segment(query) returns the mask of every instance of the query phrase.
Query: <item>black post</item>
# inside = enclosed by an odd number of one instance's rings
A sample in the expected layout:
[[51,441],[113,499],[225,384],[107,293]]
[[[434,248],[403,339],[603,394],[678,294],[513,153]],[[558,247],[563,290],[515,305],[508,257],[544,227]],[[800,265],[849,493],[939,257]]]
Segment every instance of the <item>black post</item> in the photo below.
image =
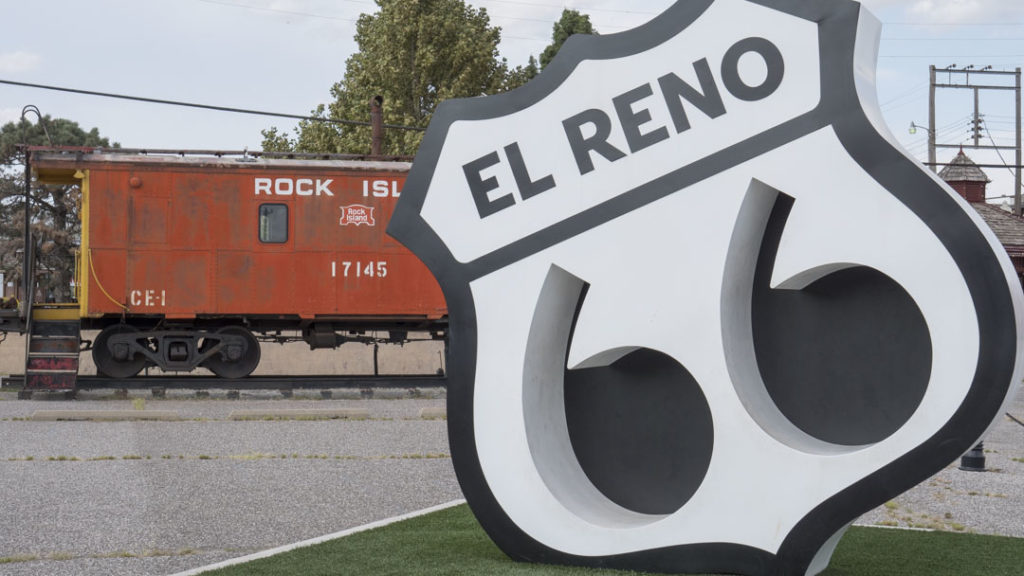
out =
[[379,344],[376,342],[374,342],[373,349],[373,358],[374,376],[379,376],[378,358]]
[[[26,326],[30,326],[30,315],[32,299],[31,289],[33,285],[30,276],[33,272],[30,258],[32,242],[30,230],[31,184],[30,151],[29,145],[30,135],[25,124],[21,124],[24,131],[23,151],[25,160],[24,192],[25,200],[24,233],[25,237],[23,271],[23,283],[25,288],[23,313]],[[21,114],[21,120],[26,122],[26,115],[30,112],[36,114],[39,123],[50,146],[54,145],[46,127],[44,118],[37,106],[29,104],[23,107]]]
[[371,117],[371,156],[379,156],[382,154],[383,140],[383,119],[382,112],[383,96],[377,95],[372,98],[370,103]]
[[24,289],[22,314],[26,316],[26,320],[31,301],[31,284],[30,276],[32,272],[30,268],[31,235],[30,228],[31,190],[31,172],[28,145],[24,143],[23,147],[24,157],[24,236],[23,269],[23,285]]
[[983,446],[983,442],[980,442],[962,457],[961,456],[960,470],[976,472],[986,472],[986,465]]

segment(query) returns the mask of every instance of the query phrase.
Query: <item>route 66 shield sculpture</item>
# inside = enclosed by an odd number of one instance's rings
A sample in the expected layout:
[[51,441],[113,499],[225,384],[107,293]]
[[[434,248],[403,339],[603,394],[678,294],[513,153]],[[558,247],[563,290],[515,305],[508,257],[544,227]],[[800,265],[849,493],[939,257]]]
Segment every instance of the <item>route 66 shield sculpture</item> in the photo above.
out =
[[498,96],[447,102],[434,115],[388,231],[425,261],[442,285],[450,310],[448,417],[453,461],[465,496],[484,529],[509,556],[523,560],[668,571],[811,575],[824,569],[843,532],[857,517],[931,476],[977,443],[1020,380],[1021,288],[1001,245],[962,200],[900,149],[881,121],[873,88],[879,24],[860,4],[847,0],[682,0],[645,26],[621,34],[571,39],[544,73],[521,89]]

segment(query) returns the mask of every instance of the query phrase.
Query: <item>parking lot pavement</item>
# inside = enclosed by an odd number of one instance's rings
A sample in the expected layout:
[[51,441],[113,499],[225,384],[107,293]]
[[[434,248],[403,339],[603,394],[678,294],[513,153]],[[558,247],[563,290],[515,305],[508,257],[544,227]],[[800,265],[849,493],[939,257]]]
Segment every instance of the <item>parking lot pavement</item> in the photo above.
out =
[[[0,393],[0,479],[3,483],[3,505],[0,509],[0,573],[7,575],[155,575],[168,574],[421,509],[462,497],[449,459],[445,420],[420,419],[423,409],[443,409],[444,399],[358,400],[183,400],[135,400],[19,401]],[[924,483],[860,518],[859,524],[909,527],[1024,537],[1024,427],[1003,415],[985,440],[987,472],[960,471],[955,462]],[[137,408],[176,411],[182,420],[171,422],[36,422],[29,419],[37,409],[120,410]],[[271,408],[366,409],[367,420],[229,419],[232,411]],[[1024,389],[1007,410],[1024,419]]]
[[[0,509],[0,560],[4,575],[158,575],[170,573],[329,533],[461,498],[448,453],[445,420],[420,420],[420,409],[444,407],[444,400],[203,400],[148,400],[144,409],[175,410],[183,419],[173,422],[37,422],[27,419],[38,409],[133,409],[133,401],[0,401],[0,463],[4,504]],[[228,420],[231,410],[276,407],[300,409],[308,405],[317,408],[362,408],[370,414],[367,420],[274,419]]]

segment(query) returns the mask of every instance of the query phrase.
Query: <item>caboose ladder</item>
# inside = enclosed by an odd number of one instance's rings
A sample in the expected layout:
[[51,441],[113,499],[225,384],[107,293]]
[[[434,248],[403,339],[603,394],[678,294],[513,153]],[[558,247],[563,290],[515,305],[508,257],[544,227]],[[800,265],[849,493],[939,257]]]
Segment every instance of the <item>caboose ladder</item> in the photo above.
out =
[[24,391],[38,390],[61,391],[73,390],[76,385],[79,363],[80,337],[79,304],[36,304],[31,311],[32,319],[29,327],[26,362]]

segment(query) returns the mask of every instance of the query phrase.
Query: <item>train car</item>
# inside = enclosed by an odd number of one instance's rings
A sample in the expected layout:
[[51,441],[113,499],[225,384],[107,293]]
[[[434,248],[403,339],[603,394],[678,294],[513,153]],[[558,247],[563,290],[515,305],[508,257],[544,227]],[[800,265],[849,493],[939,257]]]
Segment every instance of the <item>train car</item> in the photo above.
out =
[[391,341],[402,341],[410,331],[425,331],[441,339],[447,327],[447,310],[440,288],[423,263],[384,232],[411,164],[401,161],[280,159],[179,154],[175,155],[103,150],[33,149],[29,161],[38,183],[75,184],[81,186],[81,247],[76,276],[77,300],[70,308],[82,330],[100,330],[91,348],[99,372],[117,378],[131,377],[150,365],[169,371],[189,371],[201,366],[224,378],[241,378],[251,373],[261,360],[258,339],[283,340],[282,332],[297,334],[313,348],[332,348],[378,331]]

